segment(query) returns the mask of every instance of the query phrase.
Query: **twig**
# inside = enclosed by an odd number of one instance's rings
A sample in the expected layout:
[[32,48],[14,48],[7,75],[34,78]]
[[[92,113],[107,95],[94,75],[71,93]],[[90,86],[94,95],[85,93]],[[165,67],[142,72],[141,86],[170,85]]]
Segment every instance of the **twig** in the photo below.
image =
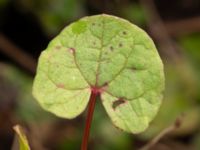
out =
[[35,72],[36,66],[36,62],[29,54],[25,53],[25,51],[18,47],[8,40],[5,36],[0,33],[0,51],[6,55],[8,56],[19,64],[23,67],[29,71],[34,74]]
[[174,123],[170,126],[166,128],[162,131],[148,143],[143,147],[139,150],[148,150],[157,143],[158,143],[160,139],[164,137],[166,135],[170,133],[180,127],[181,123],[181,121],[179,117],[178,117]]
[[177,21],[169,22],[165,22],[165,26],[167,30],[168,33],[172,36],[181,36],[187,34],[196,32],[200,32],[200,17],[193,17],[195,18],[191,18]]

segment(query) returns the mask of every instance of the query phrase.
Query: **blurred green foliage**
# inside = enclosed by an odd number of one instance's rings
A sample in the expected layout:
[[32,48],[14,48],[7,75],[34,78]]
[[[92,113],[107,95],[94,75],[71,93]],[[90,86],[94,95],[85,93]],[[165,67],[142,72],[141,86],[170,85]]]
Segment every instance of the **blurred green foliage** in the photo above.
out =
[[44,121],[50,119],[51,117],[47,112],[43,111],[35,101],[33,98],[32,93],[32,78],[22,71],[18,69],[15,67],[9,65],[1,64],[0,66],[1,70],[2,70],[0,75],[6,80],[10,83],[9,87],[15,87],[15,88],[17,92],[17,97],[15,97],[15,101],[17,101],[17,105],[16,114],[19,119],[25,122],[35,122]]
[[196,33],[189,35],[180,37],[178,40],[184,51],[183,52],[188,59],[192,67],[191,67],[196,77],[196,82],[197,86],[195,87],[194,87],[197,92],[195,99],[199,104],[200,102],[200,92],[197,91],[200,91],[200,51],[199,53],[200,45],[200,33]]
[[[193,69],[197,75],[198,76],[197,80],[198,78],[198,89],[200,89],[200,77],[199,79],[200,73],[200,51],[199,53],[200,47],[200,33],[194,33],[196,34],[192,34],[187,36],[183,36],[178,39],[180,44],[183,48],[185,54],[190,61],[193,67]],[[199,95],[198,99],[200,100],[200,92]]]
[[186,37],[186,35],[179,38],[179,42],[182,46],[184,48],[185,52],[190,59],[191,61],[195,61],[196,63],[196,65],[197,63],[199,68],[200,66],[199,67],[200,59],[200,55],[199,51],[200,45],[200,33],[195,33],[197,34],[187,35]]
[[28,11],[33,13],[39,20],[42,23],[44,31],[49,34],[53,34],[53,35],[57,33],[67,24],[83,15],[84,15],[83,1],[81,0],[18,0],[17,6],[18,4],[19,6],[19,8],[25,11]]
[[119,12],[123,15],[122,16],[131,21],[135,24],[141,27],[143,27],[146,23],[146,18],[143,8],[137,3],[132,3],[128,5],[125,7],[120,8],[123,9]]
[[5,6],[8,2],[8,0],[0,0],[0,9]]

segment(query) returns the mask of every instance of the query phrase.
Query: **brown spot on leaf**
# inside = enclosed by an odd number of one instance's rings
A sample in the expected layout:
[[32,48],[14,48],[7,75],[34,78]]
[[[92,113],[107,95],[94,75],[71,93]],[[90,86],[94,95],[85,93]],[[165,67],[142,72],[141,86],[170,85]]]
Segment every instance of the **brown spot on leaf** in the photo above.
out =
[[103,87],[107,87],[108,86],[108,82],[105,82],[103,85]]
[[110,50],[113,51],[114,50],[113,46],[110,46]]
[[125,103],[126,101],[122,98],[117,99],[119,100],[114,101],[112,107],[114,110],[120,105]]
[[137,70],[136,67],[131,67],[130,70],[132,71],[136,71]]
[[92,22],[92,26],[95,26],[97,24],[93,23]]
[[124,45],[121,43],[119,43],[119,47],[122,47]]
[[55,49],[57,50],[61,49],[61,46],[56,46]]
[[68,51],[69,49],[70,53],[75,53],[75,48],[69,48]]
[[125,35],[128,33],[125,31],[123,31],[122,34]]
[[55,85],[59,88],[65,88],[64,84],[60,83]]

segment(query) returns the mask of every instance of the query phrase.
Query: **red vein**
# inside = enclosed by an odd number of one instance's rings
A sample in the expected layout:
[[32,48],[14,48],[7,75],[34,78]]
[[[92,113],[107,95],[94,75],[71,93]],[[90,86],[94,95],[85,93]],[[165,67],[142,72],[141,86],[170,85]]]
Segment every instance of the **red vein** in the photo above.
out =
[[[105,26],[104,28],[105,24],[104,20],[102,20],[102,33],[100,41],[101,41],[101,49],[99,55],[97,63],[98,62],[99,62],[97,67],[96,76],[96,81],[95,86],[98,86],[99,70],[100,70],[100,61],[102,56],[103,42],[104,30]],[[103,19],[103,18],[102,17],[102,19]]]

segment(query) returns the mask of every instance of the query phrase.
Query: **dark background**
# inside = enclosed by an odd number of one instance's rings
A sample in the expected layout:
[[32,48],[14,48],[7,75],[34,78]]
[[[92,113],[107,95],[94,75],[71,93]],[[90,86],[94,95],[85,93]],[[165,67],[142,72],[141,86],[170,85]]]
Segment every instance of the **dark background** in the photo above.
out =
[[162,137],[151,149],[156,150],[196,150],[200,149],[200,69],[200,0],[96,0],[0,0],[0,150],[9,150],[11,149],[15,134],[12,128],[15,124],[19,124],[23,126],[26,131],[30,145],[33,150],[76,150],[80,149],[81,137],[83,132],[85,113],[73,120],[60,119],[49,113],[43,111],[34,99],[31,93],[32,83],[35,72],[37,61],[41,51],[45,49],[51,39],[57,35],[66,25],[84,16],[104,13],[118,16],[126,19],[143,28],[154,40],[165,66],[166,84],[166,88],[163,103],[159,112],[155,119],[144,133],[137,135],[133,135],[119,131],[112,125],[100,102],[98,100],[93,121],[92,132],[90,137],[89,150],[136,150],[142,147],[158,134],[172,127],[177,120],[180,126],[175,128],[170,132]]

